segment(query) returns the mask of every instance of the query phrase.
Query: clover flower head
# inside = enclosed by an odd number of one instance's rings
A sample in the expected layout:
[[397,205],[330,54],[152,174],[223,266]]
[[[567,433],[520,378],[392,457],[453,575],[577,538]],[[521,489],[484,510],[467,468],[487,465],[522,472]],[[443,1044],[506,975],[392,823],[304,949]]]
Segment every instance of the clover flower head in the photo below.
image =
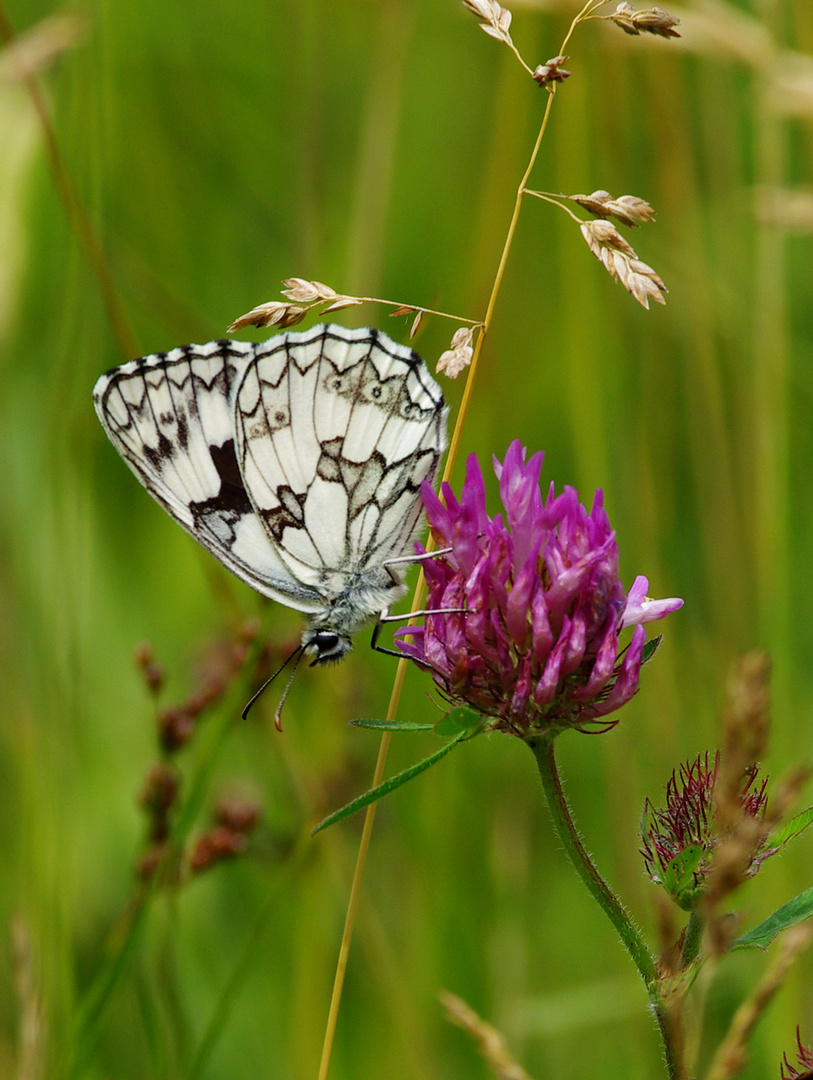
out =
[[[666,787],[666,806],[656,808],[648,799],[645,803],[642,854],[647,874],[657,884],[663,885],[677,903],[686,910],[693,910],[702,893],[720,837],[716,828],[714,795],[720,764],[719,751],[711,761],[707,752],[683,764],[673,773]],[[759,766],[751,765],[743,772],[737,799],[744,819],[762,820],[767,809],[766,780],[759,781]],[[752,853],[745,875],[754,876],[765,859],[780,849],[763,842]]]
[[[425,560],[429,613],[423,626],[400,630],[400,650],[427,669],[450,702],[468,705],[493,720],[491,727],[529,739],[556,734],[569,727],[591,732],[615,725],[608,716],[636,694],[646,635],[643,625],[681,607],[681,599],[653,601],[646,598],[647,579],[638,577],[628,595],[618,577],[618,547],[598,490],[590,511],[580,504],[577,492],[569,486],[557,497],[552,484],[545,499],[539,485],[543,453],[529,457],[517,440],[510,445],[503,462],[494,461],[504,513],[487,515],[483,474],[476,456],[470,456],[460,500],[445,483],[442,501],[427,483],[421,490],[434,540],[447,553]],[[625,627],[634,627],[631,643],[619,651],[619,632]]]

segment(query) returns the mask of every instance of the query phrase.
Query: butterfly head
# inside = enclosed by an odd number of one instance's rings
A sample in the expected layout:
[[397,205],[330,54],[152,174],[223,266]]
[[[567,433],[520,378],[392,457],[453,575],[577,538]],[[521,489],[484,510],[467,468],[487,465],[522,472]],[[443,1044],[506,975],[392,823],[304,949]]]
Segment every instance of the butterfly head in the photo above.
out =
[[347,635],[338,633],[332,629],[314,627],[306,630],[302,637],[302,645],[304,653],[312,658],[311,666],[333,663],[341,660],[352,648],[351,638]]

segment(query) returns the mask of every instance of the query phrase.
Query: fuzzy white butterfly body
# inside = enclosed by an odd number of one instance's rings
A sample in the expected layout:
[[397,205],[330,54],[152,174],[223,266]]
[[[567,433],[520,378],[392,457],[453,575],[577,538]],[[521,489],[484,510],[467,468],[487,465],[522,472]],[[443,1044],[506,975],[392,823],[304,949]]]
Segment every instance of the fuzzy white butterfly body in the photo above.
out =
[[350,635],[403,595],[402,571],[390,562],[409,554],[421,517],[420,485],[433,480],[446,442],[446,410],[441,391],[418,355],[376,330],[321,325],[303,332],[284,333],[259,344],[225,341],[185,346],[132,361],[101,376],[94,389],[95,408],[106,433],[135,475],[171,516],[240,578],[258,591],[310,617],[301,644],[317,663],[340,658],[350,649]]

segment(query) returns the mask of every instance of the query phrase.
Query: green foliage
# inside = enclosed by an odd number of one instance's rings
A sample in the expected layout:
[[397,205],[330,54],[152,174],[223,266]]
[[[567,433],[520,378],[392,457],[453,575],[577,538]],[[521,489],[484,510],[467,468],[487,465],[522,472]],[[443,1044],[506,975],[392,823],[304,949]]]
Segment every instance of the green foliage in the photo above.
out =
[[779,908],[752,930],[738,937],[732,945],[732,949],[745,949],[752,948],[765,949],[784,931],[813,916],[813,888],[809,888]]

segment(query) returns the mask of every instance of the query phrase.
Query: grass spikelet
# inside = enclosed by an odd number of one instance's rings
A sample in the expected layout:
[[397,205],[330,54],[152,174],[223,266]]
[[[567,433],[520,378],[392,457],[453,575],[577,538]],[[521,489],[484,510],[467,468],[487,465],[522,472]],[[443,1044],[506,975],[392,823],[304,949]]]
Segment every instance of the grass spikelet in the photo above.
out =
[[662,294],[668,291],[662,280],[652,267],[638,259],[636,252],[609,221],[601,219],[580,224],[581,232],[590,249],[615,281],[619,281],[623,286],[644,308],[649,309],[650,299],[662,304],[666,303]]

